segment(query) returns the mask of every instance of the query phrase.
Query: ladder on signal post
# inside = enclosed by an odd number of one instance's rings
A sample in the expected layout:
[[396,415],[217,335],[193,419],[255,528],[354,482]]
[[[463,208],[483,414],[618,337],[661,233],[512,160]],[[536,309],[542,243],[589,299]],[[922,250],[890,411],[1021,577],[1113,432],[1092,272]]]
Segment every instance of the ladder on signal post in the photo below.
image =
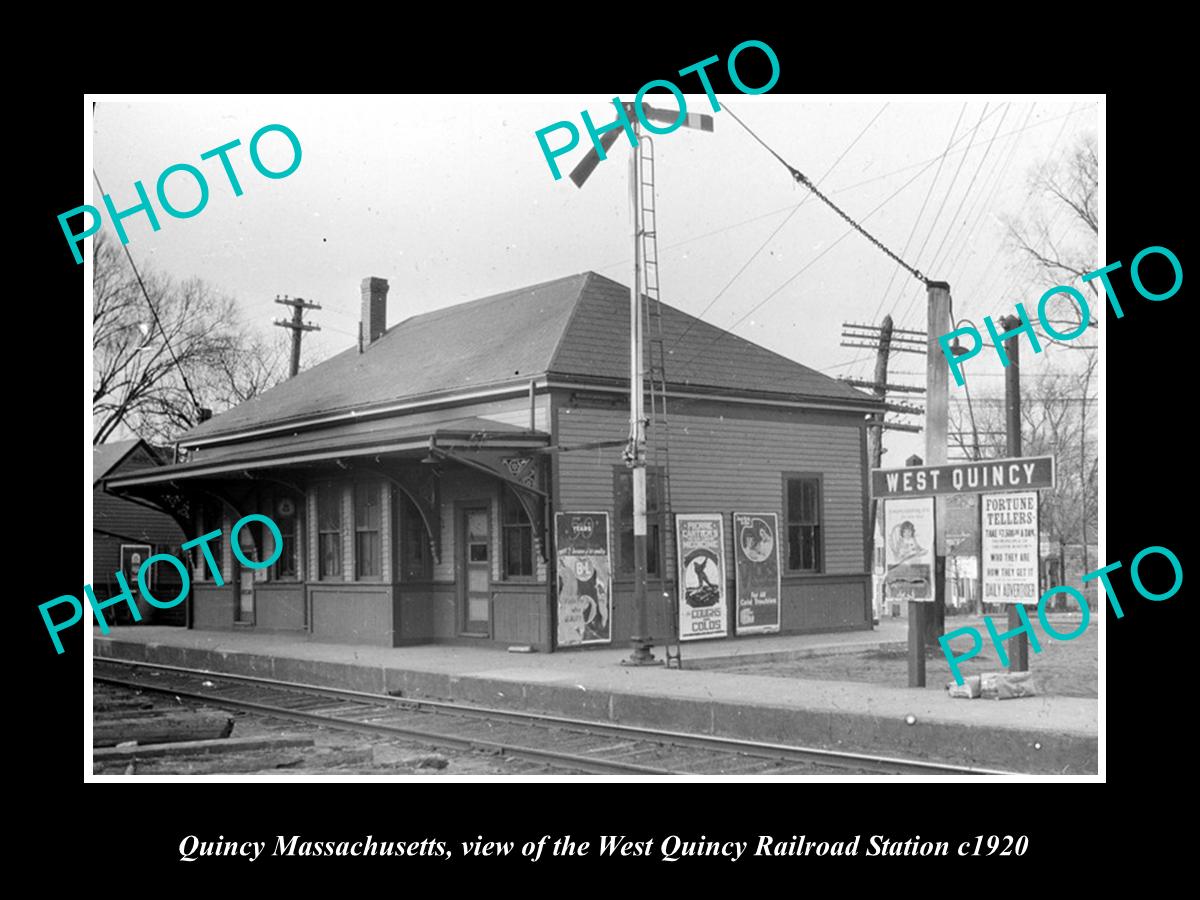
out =
[[[637,157],[640,170],[634,174],[640,183],[641,208],[638,212],[642,254],[645,302],[643,315],[648,355],[648,384],[650,395],[650,409],[646,424],[651,437],[651,461],[656,482],[655,493],[660,528],[671,525],[671,500],[669,448],[663,320],[660,297],[655,200],[653,139],[646,135],[641,137]],[[681,650],[678,634],[678,590],[662,594],[667,623],[664,642],[667,668],[681,668]],[[659,564],[662,583],[666,585],[668,572],[666,547],[673,543],[673,537],[660,542],[664,552]]]

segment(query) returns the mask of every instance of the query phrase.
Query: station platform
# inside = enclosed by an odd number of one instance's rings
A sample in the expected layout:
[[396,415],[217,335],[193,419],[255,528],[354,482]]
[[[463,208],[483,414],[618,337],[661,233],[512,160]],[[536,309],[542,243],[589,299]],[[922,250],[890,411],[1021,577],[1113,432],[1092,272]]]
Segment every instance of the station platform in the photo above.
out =
[[685,669],[620,666],[629,649],[592,649],[541,654],[456,645],[391,648],[311,642],[293,635],[202,631],[156,626],[115,627],[105,636],[93,628],[93,655],[153,662],[403,696],[536,711],[580,718],[784,743],[942,761],[1024,773],[1082,775],[1098,772],[1098,700],[1072,697],[1032,697],[1006,701],[950,699],[944,692],[864,683],[729,673],[721,668],[734,662],[854,652],[895,645],[903,639],[903,622],[884,622],[873,631],[685,643]]

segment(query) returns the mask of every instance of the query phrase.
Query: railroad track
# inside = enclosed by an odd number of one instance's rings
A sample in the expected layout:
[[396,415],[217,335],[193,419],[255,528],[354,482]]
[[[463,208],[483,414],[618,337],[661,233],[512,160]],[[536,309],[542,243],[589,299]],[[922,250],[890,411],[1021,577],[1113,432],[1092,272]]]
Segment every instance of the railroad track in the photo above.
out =
[[554,770],[588,774],[678,775],[683,774],[795,775],[839,772],[918,775],[1010,775],[1015,773],[934,762],[804,747],[607,723],[544,714],[362,692],[137,661],[95,658],[93,681],[196,700],[212,705],[355,732],[412,740],[433,745],[521,758]]

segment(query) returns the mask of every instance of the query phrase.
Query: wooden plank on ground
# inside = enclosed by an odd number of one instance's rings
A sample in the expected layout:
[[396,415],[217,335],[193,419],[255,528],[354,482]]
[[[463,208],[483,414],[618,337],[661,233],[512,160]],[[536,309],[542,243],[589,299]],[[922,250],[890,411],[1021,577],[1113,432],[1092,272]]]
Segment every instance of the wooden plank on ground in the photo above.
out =
[[313,739],[302,737],[246,737],[150,744],[133,747],[111,747],[93,749],[93,759],[96,763],[179,755],[223,754],[249,751],[270,750],[313,746]]
[[229,737],[233,727],[233,719],[228,713],[211,711],[174,712],[163,716],[105,719],[96,720],[93,727],[93,747],[109,747],[128,741],[136,741],[140,744],[153,744],[223,738]]

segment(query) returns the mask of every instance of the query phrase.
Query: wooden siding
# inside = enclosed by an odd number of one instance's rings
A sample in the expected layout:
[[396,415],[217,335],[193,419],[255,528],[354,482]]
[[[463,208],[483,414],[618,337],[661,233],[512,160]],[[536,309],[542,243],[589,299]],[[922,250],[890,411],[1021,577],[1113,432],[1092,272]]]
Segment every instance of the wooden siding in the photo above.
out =
[[393,646],[394,635],[393,586],[378,584],[352,584],[323,583],[308,586],[312,639],[343,643],[351,643]]
[[[180,545],[187,539],[175,521],[168,515],[118,497],[96,488],[93,492],[93,562],[92,585],[106,584],[120,568],[120,544],[143,543],[153,545],[155,553],[166,552],[178,554]],[[179,578],[168,565],[156,567],[156,576],[178,586]]]
[[307,631],[305,591],[305,585],[296,582],[255,583],[255,627],[265,630],[290,631]]
[[504,584],[493,585],[492,603],[493,609],[493,640],[503,644],[520,644],[543,645],[549,640],[549,622],[544,612],[546,605],[545,586],[533,584]]
[[[701,415],[702,404],[679,404],[669,410],[672,511],[679,513],[691,512],[774,511],[783,516],[783,472],[820,473],[823,481],[822,535],[824,546],[823,575],[861,574],[869,570],[864,551],[862,452],[863,431],[857,415],[838,416],[776,410],[761,418],[748,418],[745,410]],[[613,467],[622,464],[620,447],[559,453],[558,510],[607,510],[614,513]],[[564,403],[557,418],[557,441],[564,446],[621,438],[628,434],[627,412],[616,404],[605,407],[576,404]],[[727,559],[733,559],[732,532],[727,526]],[[654,461],[652,442],[647,455]],[[667,522],[668,544],[673,544]]]
[[193,584],[192,596],[193,610],[193,628],[205,630],[229,630],[233,628],[234,618],[234,606],[236,598],[235,586],[229,584],[219,587],[209,584]]

